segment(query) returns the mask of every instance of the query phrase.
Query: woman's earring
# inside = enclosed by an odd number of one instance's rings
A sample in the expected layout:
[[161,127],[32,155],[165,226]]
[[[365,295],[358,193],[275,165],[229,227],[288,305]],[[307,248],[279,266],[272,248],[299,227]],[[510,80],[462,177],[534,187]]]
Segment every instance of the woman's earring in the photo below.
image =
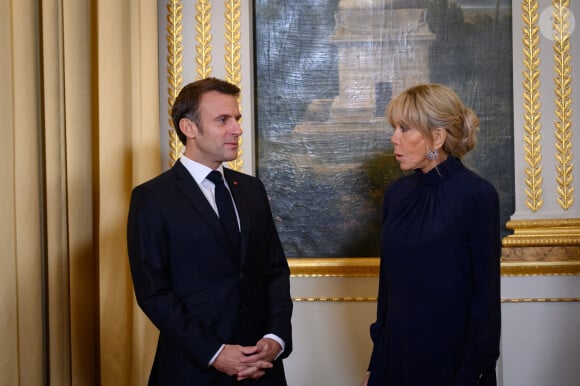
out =
[[434,161],[438,159],[439,155],[438,150],[436,149],[430,149],[432,150],[428,150],[426,156],[429,161]]

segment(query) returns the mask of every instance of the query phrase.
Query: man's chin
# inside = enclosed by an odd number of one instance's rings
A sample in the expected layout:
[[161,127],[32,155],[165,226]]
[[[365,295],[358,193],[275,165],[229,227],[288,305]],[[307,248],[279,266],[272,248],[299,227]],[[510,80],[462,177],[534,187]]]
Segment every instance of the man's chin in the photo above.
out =
[[236,151],[231,153],[226,154],[224,158],[224,161],[227,162],[233,161],[237,159],[238,155],[238,152],[236,148]]

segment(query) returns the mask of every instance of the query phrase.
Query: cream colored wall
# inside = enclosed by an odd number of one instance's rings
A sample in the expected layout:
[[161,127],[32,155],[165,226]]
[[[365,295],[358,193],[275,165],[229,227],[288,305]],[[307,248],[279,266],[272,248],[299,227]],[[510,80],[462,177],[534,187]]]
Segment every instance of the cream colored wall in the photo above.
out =
[[502,282],[502,297],[504,301],[502,308],[502,340],[501,345],[502,355],[500,363],[502,373],[500,386],[542,386],[546,385],[573,386],[580,384],[580,369],[577,364],[580,363],[580,335],[577,330],[580,325],[580,304],[577,300],[580,296],[580,276],[538,276],[536,277],[503,277]]
[[366,300],[377,296],[378,277],[294,277],[291,281],[292,296],[296,299],[292,322],[293,328],[294,352],[285,362],[287,377],[289,385],[316,386],[352,386],[360,384],[366,372],[371,350],[371,343],[369,333],[369,326],[375,318],[376,310],[376,302]]
[[[503,320],[502,355],[498,363],[499,386],[543,386],[547,385],[570,386],[580,384],[580,373],[574,364],[580,362],[580,334],[576,333],[580,320],[580,275],[551,275],[550,264],[519,268],[516,261],[515,267],[520,276],[502,276]],[[375,316],[378,277],[369,276],[358,277],[332,276],[303,276],[291,278],[292,295],[295,299],[293,320],[294,352],[285,362],[289,384],[299,386],[339,386],[358,385],[364,375],[372,346],[369,335],[369,326]],[[515,135],[516,169],[518,180],[516,184],[517,210],[513,220],[543,218],[530,212],[525,203],[525,159],[523,155],[523,138],[521,78],[521,5],[529,1],[515,1],[513,5],[514,15],[514,96],[516,103]],[[251,2],[241,1],[242,110],[245,130],[243,146],[244,173],[253,173],[253,139],[247,135],[253,132],[253,100],[251,16]],[[555,204],[556,190],[553,151],[553,134],[549,131],[544,136],[545,199],[550,200],[540,212],[547,218],[579,219],[578,202],[568,211],[564,211]],[[212,31],[213,41],[212,76],[224,77],[223,43],[224,26],[224,9],[221,1],[212,1]],[[184,42],[184,83],[195,79],[194,43],[194,1],[184,1],[183,6]],[[553,52],[548,41],[542,40],[542,66],[543,76],[542,94],[545,109],[553,106],[553,86],[549,83],[553,77],[549,63],[552,59]],[[165,57],[160,43],[161,95],[160,118],[164,166],[168,164],[167,125],[163,113],[168,107],[163,74]],[[166,1],[159,0],[159,20],[165,20]],[[577,79],[573,79],[573,100],[578,101],[580,90]],[[534,259],[537,252],[528,257],[524,248],[516,252],[521,260]],[[551,130],[552,112],[547,112],[543,118],[546,129]],[[573,43],[573,65],[578,68],[578,47]],[[564,253],[572,252],[571,259],[577,261],[580,257],[576,246]],[[164,43],[165,27],[162,21],[159,26],[160,41]],[[580,15],[579,2],[571,2],[573,13]],[[578,227],[571,229],[572,239],[578,240]],[[535,274],[534,267],[539,267],[550,274]],[[549,6],[549,1],[541,0],[540,11]],[[564,271],[578,263],[564,264]],[[577,30],[572,41],[580,42]],[[580,109],[575,102],[574,118]],[[579,135],[572,141],[577,149]],[[577,186],[578,172],[577,168],[574,175]],[[551,250],[545,253],[550,261]]]

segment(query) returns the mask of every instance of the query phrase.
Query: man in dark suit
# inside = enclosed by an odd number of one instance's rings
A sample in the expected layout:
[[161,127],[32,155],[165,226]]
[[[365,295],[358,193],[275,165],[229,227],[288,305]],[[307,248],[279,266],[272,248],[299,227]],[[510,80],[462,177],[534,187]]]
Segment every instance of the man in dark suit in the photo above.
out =
[[[172,119],[180,140],[185,144],[185,152],[171,169],[135,188],[132,193],[128,221],[128,250],[135,293],[139,305],[160,331],[157,349],[149,381],[149,386],[235,385],[239,384],[280,386],[286,384],[282,361],[292,351],[291,330],[292,303],[289,288],[289,268],[273,220],[264,186],[257,178],[224,168],[222,162],[236,160],[241,132],[239,121],[241,117],[238,105],[239,87],[212,77],[185,85],[172,107]],[[234,207],[231,211],[235,229],[229,231],[216,193],[221,183],[220,174],[214,184],[208,174],[215,170],[225,177],[228,200],[233,199]]]

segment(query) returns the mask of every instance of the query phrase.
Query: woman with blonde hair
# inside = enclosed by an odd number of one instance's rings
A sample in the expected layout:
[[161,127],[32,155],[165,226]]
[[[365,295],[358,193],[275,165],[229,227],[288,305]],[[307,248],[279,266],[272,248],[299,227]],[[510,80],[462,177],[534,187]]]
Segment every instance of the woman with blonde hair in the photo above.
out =
[[379,289],[376,321],[370,327],[373,349],[367,374],[362,385],[375,386],[441,386],[496,385],[495,367],[499,352],[500,324],[500,227],[498,194],[491,184],[463,165],[461,158],[475,147],[479,120],[473,111],[465,105],[450,88],[437,84],[422,84],[408,89],[393,98],[387,107],[387,117],[394,131],[391,138],[395,156],[402,170],[415,171],[391,184],[384,194]]

